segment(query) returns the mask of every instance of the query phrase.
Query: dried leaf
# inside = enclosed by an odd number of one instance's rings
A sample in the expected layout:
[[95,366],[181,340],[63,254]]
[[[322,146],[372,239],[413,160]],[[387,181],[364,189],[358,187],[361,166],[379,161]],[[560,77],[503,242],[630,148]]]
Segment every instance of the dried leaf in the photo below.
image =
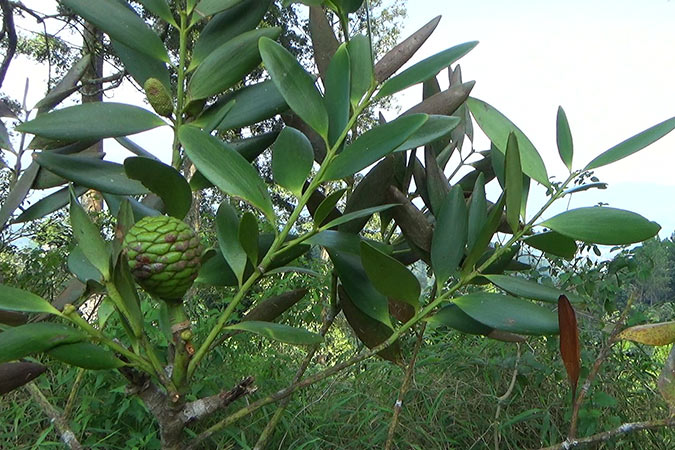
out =
[[661,346],[668,345],[675,342],[675,321],[669,321],[671,322],[666,322],[651,324],[647,324],[630,327],[619,333],[618,338],[632,341],[652,346]]
[[560,295],[558,302],[558,316],[560,332],[560,351],[562,359],[566,369],[572,390],[572,402],[576,397],[576,393],[581,364],[580,357],[580,346],[577,322],[575,312],[569,301],[565,295]]

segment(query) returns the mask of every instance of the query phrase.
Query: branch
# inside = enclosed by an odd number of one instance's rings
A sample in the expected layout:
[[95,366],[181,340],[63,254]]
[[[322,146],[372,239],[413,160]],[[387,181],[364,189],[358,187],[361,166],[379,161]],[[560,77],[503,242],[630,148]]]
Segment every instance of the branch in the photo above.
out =
[[244,396],[254,392],[257,388],[253,385],[255,381],[254,377],[250,376],[245,378],[236,386],[228,391],[224,391],[218,394],[191,402],[185,404],[180,414],[182,422],[186,424],[204,418],[217,411],[226,407],[238,399]]
[[568,449],[584,445],[604,442],[621,435],[638,431],[656,429],[664,427],[671,427],[675,426],[675,416],[671,416],[670,418],[650,421],[627,423],[623,424],[617,428],[586,437],[577,439],[569,438],[564,442],[551,446],[539,449],[542,450],[547,450]]
[[0,67],[0,88],[2,85],[12,59],[15,53],[17,45],[17,37],[13,15],[13,7],[10,5],[8,0],[0,0],[0,7],[3,13],[3,33],[6,33],[7,37],[7,52],[3,61]]
[[60,435],[61,439],[70,450],[83,450],[82,446],[71,429],[69,425],[62,415],[48,400],[40,390],[34,383],[30,383],[26,385],[26,387],[32,397],[40,406],[45,414],[50,418],[50,422],[53,424]]
[[515,360],[514,367],[511,380],[506,392],[501,396],[497,398],[497,407],[495,415],[494,447],[497,450],[499,449],[499,443],[501,439],[500,430],[498,424],[498,420],[500,415],[502,404],[510,397],[513,392],[515,385],[518,373],[518,366],[521,356],[520,343],[517,343],[517,355]]

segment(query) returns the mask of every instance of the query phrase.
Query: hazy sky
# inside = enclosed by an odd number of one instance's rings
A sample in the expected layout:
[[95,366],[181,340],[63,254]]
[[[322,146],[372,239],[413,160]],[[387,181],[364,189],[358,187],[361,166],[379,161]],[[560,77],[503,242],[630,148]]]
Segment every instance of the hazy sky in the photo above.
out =
[[[437,15],[444,16],[435,32],[415,57],[414,61],[463,42],[477,40],[481,43],[460,61],[465,80],[477,80],[472,95],[490,103],[517,124],[533,142],[543,157],[550,175],[564,179],[566,171],[558,156],[555,143],[555,118],[558,105],[565,107],[575,143],[575,168],[581,167],[604,150],[645,129],[675,115],[675,2],[666,0],[571,0],[559,1],[513,0],[509,1],[489,0],[458,1],[446,0],[408,0],[408,14],[401,35],[406,37]],[[615,207],[633,210],[663,225],[661,237],[669,237],[675,228],[675,173],[675,132],[648,148],[620,162],[597,170],[596,175],[610,184],[609,189],[575,194],[571,207],[591,205],[604,200]],[[13,62],[2,90],[20,99],[26,76],[31,79],[30,106],[41,97],[46,70],[19,60]],[[133,138],[168,160],[170,156],[168,130],[164,127]],[[420,100],[420,87],[408,89],[399,99],[404,109]],[[28,0],[28,4],[42,10],[54,5],[54,1]],[[542,190],[532,193],[530,212],[543,197]],[[477,136],[476,148],[482,150],[489,146],[485,137]],[[116,101],[127,101],[132,88],[118,94]],[[438,78],[447,85],[447,78],[443,72]],[[120,160],[124,156],[112,154],[112,159]],[[557,210],[568,206],[564,200]]]

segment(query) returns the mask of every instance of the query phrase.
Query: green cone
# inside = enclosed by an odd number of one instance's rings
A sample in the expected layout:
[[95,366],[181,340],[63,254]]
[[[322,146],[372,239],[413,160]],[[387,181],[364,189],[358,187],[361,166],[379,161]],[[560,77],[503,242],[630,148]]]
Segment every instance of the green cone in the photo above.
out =
[[130,229],[124,238],[124,250],[127,256],[131,272],[138,284],[150,294],[165,300],[180,300],[192,284],[198,273],[203,249],[194,231],[184,222],[173,217],[165,216],[144,217]]

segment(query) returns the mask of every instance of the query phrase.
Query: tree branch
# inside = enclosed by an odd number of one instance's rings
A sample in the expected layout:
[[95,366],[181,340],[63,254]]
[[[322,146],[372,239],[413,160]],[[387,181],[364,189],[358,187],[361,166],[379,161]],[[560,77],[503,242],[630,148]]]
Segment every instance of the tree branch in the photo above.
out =
[[38,403],[45,414],[50,418],[50,422],[53,424],[60,435],[61,439],[70,450],[83,450],[83,448],[67,422],[62,415],[48,400],[37,386],[33,383],[30,383],[25,386],[33,399]]
[[4,59],[0,67],[0,87],[2,86],[11,61],[16,51],[17,43],[17,37],[13,15],[13,9],[8,0],[0,0],[0,7],[3,13],[3,33],[6,33],[7,39],[7,51]]
[[182,422],[186,424],[204,418],[217,411],[225,408],[238,399],[244,396],[254,392],[257,388],[253,385],[255,381],[254,377],[250,376],[245,378],[237,385],[228,391],[224,391],[218,394],[191,402],[185,404],[180,414]]

